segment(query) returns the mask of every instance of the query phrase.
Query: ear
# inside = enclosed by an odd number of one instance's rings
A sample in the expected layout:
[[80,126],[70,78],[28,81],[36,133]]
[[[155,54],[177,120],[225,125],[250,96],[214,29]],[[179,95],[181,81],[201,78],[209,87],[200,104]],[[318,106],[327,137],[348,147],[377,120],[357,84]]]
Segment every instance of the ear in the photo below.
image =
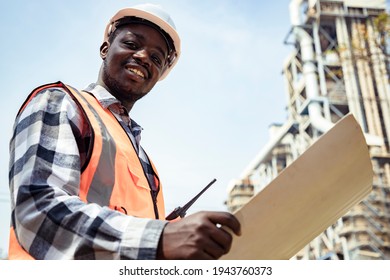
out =
[[110,45],[111,44],[107,41],[103,42],[103,43],[100,48],[100,55],[103,60],[106,58]]

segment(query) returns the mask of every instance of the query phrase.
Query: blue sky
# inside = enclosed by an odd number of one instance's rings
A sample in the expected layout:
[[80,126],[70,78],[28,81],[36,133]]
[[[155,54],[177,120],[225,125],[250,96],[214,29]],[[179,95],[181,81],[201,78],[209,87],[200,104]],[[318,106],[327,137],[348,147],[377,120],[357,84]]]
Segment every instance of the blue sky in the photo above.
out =
[[[212,0],[149,1],[160,5],[172,15],[182,39],[182,55],[175,69],[142,100],[137,103],[130,114],[143,127],[143,145],[157,166],[164,186],[167,212],[186,202],[213,178],[218,180],[196,203],[189,212],[201,210],[225,210],[223,203],[227,196],[226,189],[231,179],[236,179],[268,140],[268,126],[272,123],[284,122],[286,101],[285,86],[281,72],[283,62],[292,48],[282,44],[290,28],[288,6],[289,0],[270,1]],[[7,249],[9,214],[8,189],[8,145],[16,112],[30,91],[39,85],[60,80],[81,89],[96,80],[101,61],[99,51],[105,25],[110,17],[120,8],[145,1],[104,0],[62,1],[44,0],[38,1],[14,0],[0,2],[1,15],[0,20],[2,39],[0,58],[1,124],[0,150],[0,248]]]

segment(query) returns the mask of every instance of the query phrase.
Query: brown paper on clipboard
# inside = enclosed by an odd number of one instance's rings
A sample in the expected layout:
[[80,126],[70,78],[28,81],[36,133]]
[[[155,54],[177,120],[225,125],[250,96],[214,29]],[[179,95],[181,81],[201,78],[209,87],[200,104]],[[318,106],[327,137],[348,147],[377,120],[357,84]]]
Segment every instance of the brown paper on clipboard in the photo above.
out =
[[278,175],[274,180],[234,214],[241,223],[242,233],[240,237],[234,236],[232,247],[228,254],[220,259],[289,259],[328,227],[349,211],[349,209],[361,201],[372,189],[373,172],[370,157],[365,139],[360,127],[353,116],[349,114],[337,123],[327,133],[323,135],[306,151]]

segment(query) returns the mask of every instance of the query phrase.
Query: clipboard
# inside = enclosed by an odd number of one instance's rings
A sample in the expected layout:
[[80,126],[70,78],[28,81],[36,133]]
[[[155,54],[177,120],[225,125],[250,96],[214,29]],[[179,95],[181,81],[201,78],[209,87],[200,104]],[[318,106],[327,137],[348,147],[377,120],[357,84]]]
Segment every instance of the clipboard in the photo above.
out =
[[368,195],[372,189],[373,170],[369,152],[362,129],[351,113],[336,123],[328,132],[324,134],[293,162],[282,171],[278,176],[241,208],[237,210],[234,214],[241,223],[242,233],[240,237],[234,235],[231,249],[229,253],[220,258],[225,260],[247,259],[286,260],[294,256],[306,245],[345,214]]

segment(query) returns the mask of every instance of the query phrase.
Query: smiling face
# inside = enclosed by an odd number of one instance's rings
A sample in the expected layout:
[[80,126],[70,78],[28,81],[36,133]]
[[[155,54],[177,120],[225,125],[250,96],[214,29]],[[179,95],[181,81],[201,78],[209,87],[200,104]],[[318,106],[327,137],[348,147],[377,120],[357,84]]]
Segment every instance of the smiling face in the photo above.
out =
[[104,42],[101,47],[100,52],[103,62],[102,68],[99,74],[99,79],[98,83],[103,86],[125,106],[130,111],[135,102],[147,94],[155,85],[167,67],[168,48],[162,35],[156,30],[148,25],[138,24],[128,24],[117,29],[115,34],[111,42]]

